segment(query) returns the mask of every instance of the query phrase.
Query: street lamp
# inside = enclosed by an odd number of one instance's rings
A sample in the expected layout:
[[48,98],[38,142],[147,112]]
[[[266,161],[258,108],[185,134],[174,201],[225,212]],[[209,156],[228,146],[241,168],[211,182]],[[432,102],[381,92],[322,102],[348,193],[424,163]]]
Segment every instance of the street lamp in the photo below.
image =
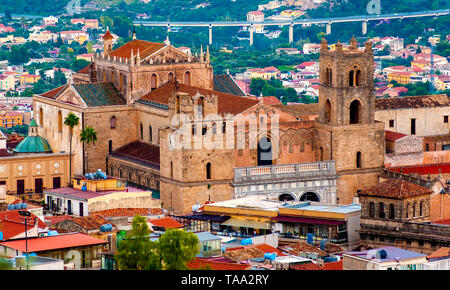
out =
[[[28,211],[18,210],[20,211],[18,211],[21,217],[22,220],[23,218],[25,225],[25,235],[26,253],[26,268],[28,271],[28,255],[27,238],[27,224],[29,220],[33,220],[33,219],[29,217],[31,217],[31,213]],[[36,218],[34,218],[34,221],[36,221]]]

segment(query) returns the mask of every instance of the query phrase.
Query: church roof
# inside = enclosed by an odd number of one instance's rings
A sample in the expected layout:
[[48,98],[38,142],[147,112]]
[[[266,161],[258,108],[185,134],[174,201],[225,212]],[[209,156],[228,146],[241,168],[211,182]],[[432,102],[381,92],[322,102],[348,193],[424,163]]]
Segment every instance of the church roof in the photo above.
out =
[[165,46],[163,43],[158,43],[135,39],[131,41],[126,43],[118,48],[112,51],[110,54],[111,57],[120,57],[129,59],[131,56],[131,51],[133,51],[133,55],[137,56],[137,52],[139,49],[140,58],[142,59],[154,53],[159,50]]
[[178,92],[188,93],[190,95],[194,95],[198,93],[202,95],[218,95],[218,114],[238,114],[259,103],[259,101],[248,98],[225,93],[223,92],[210,90],[192,86],[176,82],[169,82],[150,92],[139,99],[140,103],[146,103],[146,102],[162,104],[163,105],[168,105],[169,97]]
[[113,39],[113,37],[109,30],[106,31],[106,32],[102,37],[104,40],[109,39]]
[[104,83],[86,83],[72,84],[73,88],[76,90],[88,107],[104,106],[117,105],[125,105],[126,101],[124,97],[119,93],[112,83],[102,82]]
[[124,158],[131,161],[136,161],[145,165],[159,170],[160,164],[160,150],[159,146],[154,145],[150,144],[140,141],[136,141],[126,144],[111,152],[109,155],[113,157]]
[[41,96],[54,99],[60,92],[69,86],[70,85],[66,84],[61,86],[44,93],[41,94]]
[[214,90],[230,94],[241,96],[245,96],[245,94],[241,89],[236,83],[230,75],[224,74],[222,75],[215,75],[213,78],[213,82]]
[[77,73],[84,74],[89,74],[90,67],[91,63],[89,63],[89,64],[77,72]]
[[428,188],[408,182],[403,180],[397,179],[390,179],[386,181],[365,190],[361,191],[358,195],[363,196],[372,196],[392,198],[397,199],[401,199],[423,195],[428,195],[432,193]]
[[46,139],[43,138],[39,136],[28,136],[20,143],[14,148],[14,152],[19,153],[51,153],[52,151],[50,146]]
[[413,108],[432,107],[450,106],[450,98],[445,94],[440,94],[438,95],[412,96],[408,97],[384,98],[376,99],[375,101],[376,109],[379,110],[404,109]]

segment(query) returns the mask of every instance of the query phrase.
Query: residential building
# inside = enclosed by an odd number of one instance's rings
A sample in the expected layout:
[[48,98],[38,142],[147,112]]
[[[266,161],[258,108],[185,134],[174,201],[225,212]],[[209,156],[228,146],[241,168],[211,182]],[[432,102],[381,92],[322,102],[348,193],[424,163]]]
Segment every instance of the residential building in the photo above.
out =
[[58,18],[55,17],[51,15],[52,16],[44,17],[43,19],[44,25],[47,26],[54,26],[59,21]]
[[22,125],[23,123],[23,116],[20,112],[16,112],[12,111],[13,112],[2,112],[0,115],[0,127],[9,128],[14,127],[12,126]]
[[427,262],[423,267],[424,270],[450,270],[450,248],[448,247],[442,247],[434,252],[427,256]]
[[263,22],[264,20],[264,13],[258,10],[256,11],[251,11],[247,13],[247,21],[256,22]]

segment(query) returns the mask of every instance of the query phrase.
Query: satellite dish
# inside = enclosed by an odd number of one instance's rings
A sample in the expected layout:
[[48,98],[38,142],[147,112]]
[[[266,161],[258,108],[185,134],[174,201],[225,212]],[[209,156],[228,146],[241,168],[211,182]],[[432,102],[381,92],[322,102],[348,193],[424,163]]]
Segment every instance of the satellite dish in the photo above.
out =
[[80,269],[81,267],[81,255],[79,251],[75,250],[70,250],[65,256],[65,260],[67,260],[67,263],[73,263],[75,269]]

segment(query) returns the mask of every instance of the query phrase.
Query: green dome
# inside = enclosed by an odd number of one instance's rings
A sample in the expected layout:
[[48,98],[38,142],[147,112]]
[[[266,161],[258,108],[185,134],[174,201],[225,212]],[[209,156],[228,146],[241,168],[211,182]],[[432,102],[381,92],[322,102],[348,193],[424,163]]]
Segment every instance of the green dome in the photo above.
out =
[[48,143],[45,139],[39,136],[27,136],[22,142],[18,144],[14,150],[17,153],[51,153],[52,151],[49,144]]

